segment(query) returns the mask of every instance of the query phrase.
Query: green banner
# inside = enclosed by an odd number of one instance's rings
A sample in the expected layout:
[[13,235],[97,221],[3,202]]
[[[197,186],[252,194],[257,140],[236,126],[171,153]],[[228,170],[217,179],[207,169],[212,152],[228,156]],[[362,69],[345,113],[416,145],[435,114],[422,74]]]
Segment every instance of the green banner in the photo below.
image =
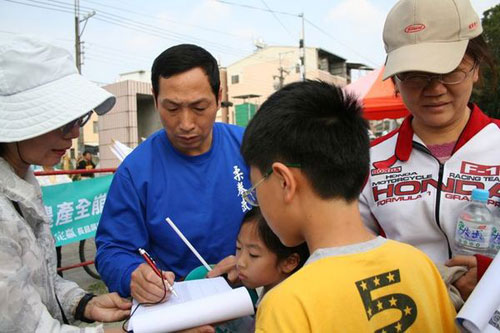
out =
[[55,239],[56,246],[60,246],[96,236],[95,235],[98,223],[103,209],[107,194],[113,175],[99,177],[63,184],[48,186],[42,186],[42,192],[45,209],[51,221],[51,231]]

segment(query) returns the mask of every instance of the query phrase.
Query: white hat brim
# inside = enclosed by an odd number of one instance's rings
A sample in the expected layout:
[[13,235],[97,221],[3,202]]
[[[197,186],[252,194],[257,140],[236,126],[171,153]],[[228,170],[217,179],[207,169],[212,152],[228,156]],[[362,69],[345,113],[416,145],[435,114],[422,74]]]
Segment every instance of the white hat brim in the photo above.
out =
[[101,115],[107,112],[114,106],[116,99],[112,94],[92,83],[79,74],[71,74],[47,84],[11,95],[0,96],[0,142],[16,142],[36,137],[49,132],[62,126],[92,110]]
[[423,43],[404,46],[390,52],[387,56],[386,63],[383,75],[383,80],[399,73],[411,71],[418,71],[441,74],[451,72],[459,65],[463,58],[469,41],[467,40],[461,40],[463,41],[436,43]]

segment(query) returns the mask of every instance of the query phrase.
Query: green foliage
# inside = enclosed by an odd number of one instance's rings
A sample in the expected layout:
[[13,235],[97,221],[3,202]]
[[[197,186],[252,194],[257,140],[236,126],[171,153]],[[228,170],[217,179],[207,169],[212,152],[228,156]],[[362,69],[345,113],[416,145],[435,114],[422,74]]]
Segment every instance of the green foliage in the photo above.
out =
[[487,10],[483,14],[482,22],[483,30],[483,35],[492,54],[495,64],[494,70],[496,74],[495,76],[490,67],[484,65],[481,69],[483,76],[482,84],[477,85],[472,94],[472,100],[486,113],[492,117],[500,119],[500,87],[499,83],[500,77],[500,4],[497,5]]

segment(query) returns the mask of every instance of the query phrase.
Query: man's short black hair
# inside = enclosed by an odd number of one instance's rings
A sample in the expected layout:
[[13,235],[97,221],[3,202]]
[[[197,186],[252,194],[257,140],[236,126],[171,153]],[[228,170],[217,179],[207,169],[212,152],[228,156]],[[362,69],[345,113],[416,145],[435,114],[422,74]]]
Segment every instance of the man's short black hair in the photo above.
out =
[[200,67],[208,77],[211,88],[217,101],[219,96],[220,82],[219,69],[216,59],[206,50],[198,46],[190,44],[181,44],[169,48],[162,52],[155,60],[152,66],[151,76],[153,92],[155,99],[158,95],[159,89],[159,81],[160,77],[167,78],[177,74],[185,72],[194,68]]
[[265,101],[249,124],[244,135],[241,152],[248,165],[258,168],[262,174],[267,172],[275,162],[300,164],[303,173],[309,181],[314,191],[323,199],[340,198],[349,202],[358,198],[369,170],[369,141],[366,122],[362,117],[362,110],[355,97],[344,94],[340,88],[321,81],[308,81],[292,83],[273,94]]
[[87,154],[91,154],[92,156],[92,153],[90,151],[86,150],[85,150],[82,155],[82,156],[86,156]]

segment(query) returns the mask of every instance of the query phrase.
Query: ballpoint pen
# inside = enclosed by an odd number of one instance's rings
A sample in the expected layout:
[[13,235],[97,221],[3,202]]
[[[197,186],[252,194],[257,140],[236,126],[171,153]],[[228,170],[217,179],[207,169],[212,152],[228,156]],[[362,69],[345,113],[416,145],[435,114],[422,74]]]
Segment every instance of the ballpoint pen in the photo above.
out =
[[137,249],[141,255],[145,260],[146,262],[161,279],[165,282],[167,287],[171,293],[177,297],[178,295],[168,281],[163,278],[162,273],[158,268],[155,262],[152,257],[148,254],[148,252],[141,248]]

